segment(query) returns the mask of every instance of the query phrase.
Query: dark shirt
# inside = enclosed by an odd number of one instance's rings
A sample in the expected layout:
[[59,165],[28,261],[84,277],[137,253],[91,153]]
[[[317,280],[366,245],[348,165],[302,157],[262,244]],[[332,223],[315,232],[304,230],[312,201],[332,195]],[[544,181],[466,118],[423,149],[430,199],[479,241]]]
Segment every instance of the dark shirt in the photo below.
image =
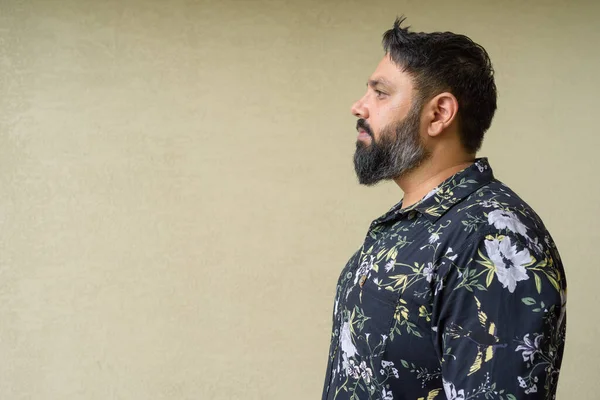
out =
[[494,177],[487,160],[483,157],[467,168],[448,179],[417,203],[403,210],[401,202],[371,224],[362,247],[352,256],[339,277],[334,306],[333,327],[323,399],[380,399],[389,400],[554,399],[565,340],[566,324],[566,280],[559,253],[549,233],[536,213],[517,195]]

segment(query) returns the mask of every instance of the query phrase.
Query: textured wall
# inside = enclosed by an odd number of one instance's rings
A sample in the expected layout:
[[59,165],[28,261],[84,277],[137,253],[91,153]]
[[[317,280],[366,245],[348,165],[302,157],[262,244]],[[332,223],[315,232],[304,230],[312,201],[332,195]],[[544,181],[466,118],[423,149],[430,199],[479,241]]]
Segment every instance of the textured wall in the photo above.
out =
[[0,0],[0,399],[314,399],[320,396],[326,361],[334,285],[341,267],[361,242],[370,222],[402,197],[394,183],[366,189],[356,184],[351,160],[356,135],[349,105],[363,93],[365,82],[382,55],[379,39],[397,14],[405,13],[416,30],[451,30],[467,34],[488,48],[497,71],[500,107],[481,154],[489,157],[498,175],[536,208],[548,225],[562,252],[569,280],[569,332],[559,398],[597,399],[600,317],[596,310],[600,272],[594,256],[600,236],[597,226],[599,212],[597,95],[600,65],[597,1],[528,1],[434,1],[183,1]]

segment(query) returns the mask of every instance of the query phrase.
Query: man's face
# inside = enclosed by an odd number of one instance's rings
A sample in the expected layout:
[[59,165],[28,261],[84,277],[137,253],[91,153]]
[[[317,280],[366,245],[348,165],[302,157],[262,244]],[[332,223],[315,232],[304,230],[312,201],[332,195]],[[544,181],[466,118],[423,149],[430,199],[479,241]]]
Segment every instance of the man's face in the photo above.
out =
[[386,54],[369,80],[366,94],[352,106],[352,113],[359,118],[357,125],[358,136],[354,158],[355,168],[360,184],[372,185],[384,180],[397,178],[416,168],[429,157],[429,153],[422,142],[420,132],[420,116],[422,105],[419,101],[413,103],[414,95],[412,78],[393,63]]

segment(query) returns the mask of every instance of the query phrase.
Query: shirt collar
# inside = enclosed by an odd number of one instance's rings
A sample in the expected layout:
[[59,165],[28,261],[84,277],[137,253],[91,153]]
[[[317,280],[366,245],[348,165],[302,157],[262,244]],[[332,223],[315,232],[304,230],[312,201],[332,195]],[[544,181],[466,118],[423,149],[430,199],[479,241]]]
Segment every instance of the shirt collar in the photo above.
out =
[[422,215],[434,223],[440,218],[453,206],[466,198],[478,189],[495,179],[487,158],[477,158],[473,164],[452,176],[431,191],[418,202],[402,210],[402,201],[396,205],[384,215],[373,222],[372,226],[385,222],[407,216],[412,220],[417,212]]

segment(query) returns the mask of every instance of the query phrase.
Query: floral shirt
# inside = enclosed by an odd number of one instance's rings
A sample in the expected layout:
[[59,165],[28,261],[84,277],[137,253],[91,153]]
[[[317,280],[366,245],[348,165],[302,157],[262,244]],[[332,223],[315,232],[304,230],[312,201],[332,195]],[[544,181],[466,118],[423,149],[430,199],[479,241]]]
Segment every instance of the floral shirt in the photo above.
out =
[[401,202],[371,224],[362,247],[352,256],[342,272],[337,285],[333,317],[333,327],[323,399],[443,400],[498,399],[554,399],[565,341],[566,321],[566,281],[560,257],[552,238],[535,212],[507,186],[495,179],[487,159],[481,158],[469,167],[448,179],[417,203],[403,210]]

